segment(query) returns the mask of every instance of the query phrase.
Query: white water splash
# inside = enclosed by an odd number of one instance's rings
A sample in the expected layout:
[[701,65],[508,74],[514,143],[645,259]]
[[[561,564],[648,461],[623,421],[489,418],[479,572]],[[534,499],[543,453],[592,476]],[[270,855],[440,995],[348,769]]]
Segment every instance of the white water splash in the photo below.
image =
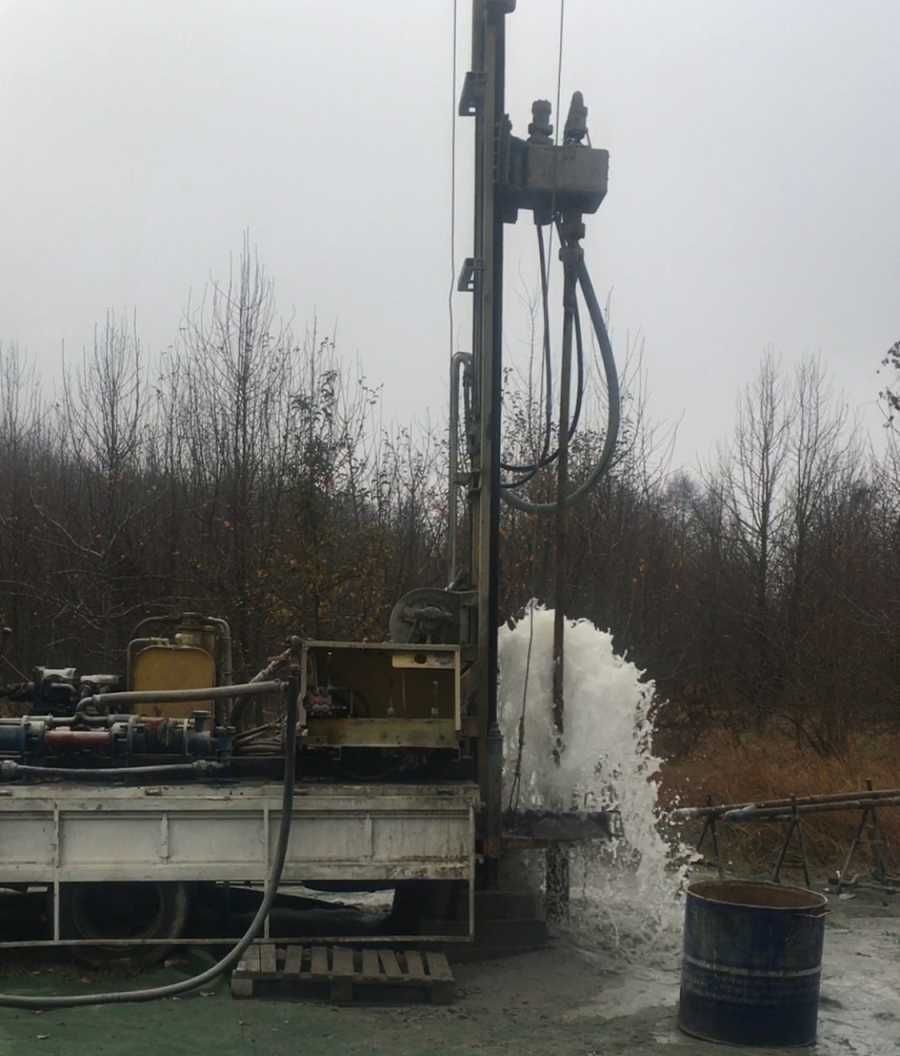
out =
[[572,906],[569,933],[580,945],[614,950],[621,956],[660,954],[667,958],[677,944],[681,923],[680,895],[686,878],[681,847],[667,842],[662,833],[669,827],[658,806],[658,773],[661,762],[651,751],[652,724],[649,714],[656,688],[633,663],[614,653],[611,635],[582,620],[566,624],[564,682],[565,718],[559,764],[552,758],[555,741],[551,712],[553,669],[553,611],[533,605],[514,628],[502,627],[500,634],[500,715],[504,738],[504,806],[508,805],[519,760],[519,733],[523,729],[518,806],[559,809],[615,806],[620,811],[625,838],[580,849],[571,853]]

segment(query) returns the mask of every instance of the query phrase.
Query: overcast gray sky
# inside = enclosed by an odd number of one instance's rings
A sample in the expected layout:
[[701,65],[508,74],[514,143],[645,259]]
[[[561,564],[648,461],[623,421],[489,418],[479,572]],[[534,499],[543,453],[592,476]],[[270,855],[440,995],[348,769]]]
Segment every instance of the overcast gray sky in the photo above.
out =
[[[363,358],[370,380],[384,381],[388,413],[445,415],[449,276],[450,0],[240,0],[0,0],[0,340],[17,340],[52,375],[62,343],[77,352],[108,308],[133,311],[149,352],[172,342],[189,291],[224,273],[247,228],[275,284],[280,310],[301,325],[314,315],[337,327],[342,352]],[[562,80],[564,101],[576,87],[585,93],[593,143],[611,150],[610,195],[590,224],[586,247],[599,291],[612,291],[614,339],[639,329],[645,338],[652,415],[681,425],[676,460],[692,466],[729,429],[736,393],[769,345],[789,361],[806,351],[820,351],[848,402],[877,431],[878,357],[900,334],[900,124],[898,120],[900,5],[893,0],[567,0]],[[555,98],[559,0],[521,0],[509,24],[509,111],[518,132],[524,133],[533,97]],[[457,261],[470,252],[471,122],[459,120]],[[508,240],[509,288],[535,282],[532,233],[518,229]],[[459,0],[459,72],[469,65],[469,3]],[[514,356],[527,331],[520,313],[510,309],[506,343]],[[458,298],[459,347],[468,347],[465,298]]]

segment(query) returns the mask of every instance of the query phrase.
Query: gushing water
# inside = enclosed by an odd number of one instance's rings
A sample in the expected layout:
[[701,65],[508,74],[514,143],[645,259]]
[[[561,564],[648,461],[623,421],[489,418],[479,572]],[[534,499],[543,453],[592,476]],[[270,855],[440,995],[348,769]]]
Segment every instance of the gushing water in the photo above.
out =
[[611,636],[588,621],[567,622],[565,637],[564,690],[565,708],[564,733],[558,746],[552,721],[553,643],[554,612],[533,604],[514,628],[502,627],[500,634],[500,714],[504,737],[504,804],[555,809],[617,807],[621,817],[625,838],[582,848],[571,854],[571,918],[569,928],[580,944],[614,950],[622,957],[668,955],[677,943],[681,917],[680,896],[685,878],[683,847],[663,837],[667,824],[657,803],[659,760],[653,753],[650,711],[656,689],[631,662],[614,652]]

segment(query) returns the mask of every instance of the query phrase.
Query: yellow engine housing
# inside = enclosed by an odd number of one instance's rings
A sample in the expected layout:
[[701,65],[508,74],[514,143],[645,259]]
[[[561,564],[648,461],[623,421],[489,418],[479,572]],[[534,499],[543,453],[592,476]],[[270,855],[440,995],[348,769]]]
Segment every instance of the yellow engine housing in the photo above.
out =
[[[139,648],[132,657],[130,690],[165,690],[207,688],[216,685],[216,665],[214,657],[206,650],[197,646],[183,645],[162,642]],[[212,701],[191,701],[161,704],[145,703],[136,706],[136,714],[174,718],[189,718],[196,711],[212,711]]]

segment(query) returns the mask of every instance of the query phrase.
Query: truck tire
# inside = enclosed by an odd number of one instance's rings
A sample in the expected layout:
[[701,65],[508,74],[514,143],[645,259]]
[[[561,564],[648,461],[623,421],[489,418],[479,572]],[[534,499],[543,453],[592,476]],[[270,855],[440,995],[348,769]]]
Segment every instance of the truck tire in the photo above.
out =
[[146,939],[176,939],[183,934],[187,921],[191,898],[189,885],[181,882],[123,882],[119,883],[73,883],[63,885],[60,891],[60,925],[62,938],[97,940],[98,945],[71,947],[77,960],[98,967],[116,967],[136,971],[161,961],[173,948],[164,944],[126,946],[122,945],[102,945],[102,940],[113,938]]

